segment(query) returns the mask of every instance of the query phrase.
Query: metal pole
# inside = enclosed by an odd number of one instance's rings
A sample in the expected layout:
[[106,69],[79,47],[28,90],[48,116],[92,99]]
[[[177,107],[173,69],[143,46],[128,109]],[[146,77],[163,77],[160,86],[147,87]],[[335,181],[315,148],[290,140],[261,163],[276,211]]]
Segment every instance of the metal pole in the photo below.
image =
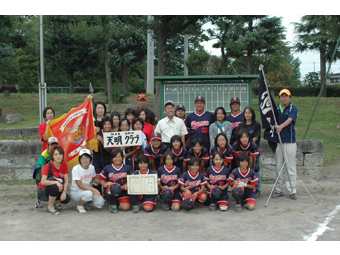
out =
[[43,111],[44,109],[47,105],[46,84],[44,81],[44,57],[43,38],[43,17],[44,16],[40,15],[40,66],[41,66],[40,70],[41,80],[39,84],[39,108],[40,120],[40,124],[45,122],[44,118],[43,117]]
[[[146,92],[149,94],[154,94],[154,45],[153,34],[153,30],[148,30],[147,35],[147,60],[147,87]],[[154,20],[153,16],[149,15],[148,16],[148,22],[150,23]]]
[[184,76],[188,76],[188,69],[186,63],[186,62],[188,58],[188,39],[189,35],[185,34],[187,35],[184,35]]

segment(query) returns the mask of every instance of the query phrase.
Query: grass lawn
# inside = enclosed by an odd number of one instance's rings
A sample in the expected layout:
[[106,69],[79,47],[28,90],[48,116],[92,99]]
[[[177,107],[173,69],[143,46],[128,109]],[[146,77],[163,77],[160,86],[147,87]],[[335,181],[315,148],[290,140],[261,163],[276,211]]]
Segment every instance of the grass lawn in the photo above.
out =
[[[328,165],[337,160],[340,154],[340,129],[336,127],[340,122],[340,97],[335,98],[320,98],[315,114],[305,139],[319,140],[323,140],[324,144],[324,165]],[[23,118],[21,122],[13,124],[6,124],[0,120],[0,129],[7,128],[17,128],[39,126],[39,94],[21,94],[11,93],[10,97],[4,97],[2,93],[0,96],[0,105],[3,109],[3,114],[14,113],[22,114]],[[316,103],[317,97],[294,97],[293,95],[291,102],[298,107],[298,119],[296,125],[297,139],[302,139],[306,131]],[[53,107],[57,117],[58,117],[84,102],[87,94],[47,94],[47,105]],[[257,122],[261,120],[258,106],[258,99],[254,98],[252,104],[255,110]],[[95,101],[100,100],[107,103],[107,97],[102,93],[96,93],[94,96]],[[124,99],[126,103],[131,102],[136,102],[137,95],[133,95]],[[149,103],[154,101],[154,96],[147,95]],[[275,102],[278,103],[279,99],[275,97]],[[229,111],[231,109],[225,109]]]

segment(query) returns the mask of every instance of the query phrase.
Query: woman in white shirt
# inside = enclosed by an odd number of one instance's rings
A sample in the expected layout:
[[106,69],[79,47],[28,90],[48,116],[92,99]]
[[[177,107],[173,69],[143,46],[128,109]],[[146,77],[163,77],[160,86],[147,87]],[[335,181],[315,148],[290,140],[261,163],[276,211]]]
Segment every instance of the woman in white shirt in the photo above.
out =
[[104,201],[98,190],[92,187],[91,182],[99,183],[99,176],[97,176],[93,165],[91,164],[92,158],[90,150],[86,149],[82,149],[79,153],[79,162],[81,163],[75,166],[72,171],[72,183],[71,187],[70,194],[71,199],[77,203],[76,208],[78,212],[82,213],[86,212],[85,208],[90,210],[90,203],[97,208],[102,208]]

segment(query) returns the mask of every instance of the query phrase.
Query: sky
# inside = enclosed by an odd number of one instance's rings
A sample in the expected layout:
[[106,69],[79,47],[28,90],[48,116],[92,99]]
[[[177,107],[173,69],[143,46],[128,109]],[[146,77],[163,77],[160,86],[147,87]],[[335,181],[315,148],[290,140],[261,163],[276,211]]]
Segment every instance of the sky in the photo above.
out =
[[[320,72],[320,56],[318,51],[308,51],[304,53],[293,53],[294,57],[298,57],[301,62],[300,67],[301,77],[302,81],[307,73],[312,72]],[[274,15],[282,18],[282,25],[288,30],[285,32],[286,36],[286,41],[290,42],[291,47],[295,41],[294,26],[291,22],[300,22],[300,20],[303,15],[288,15],[282,14],[284,15]],[[212,40],[212,41],[202,43],[206,51],[214,55],[220,56],[220,50],[212,48],[212,44],[216,41]],[[340,61],[336,61],[338,62],[333,63],[331,67],[330,72],[336,73],[340,73]],[[212,25],[210,24],[206,24],[204,28]],[[326,72],[328,69],[328,64],[326,67]],[[264,69],[265,71],[265,66]]]

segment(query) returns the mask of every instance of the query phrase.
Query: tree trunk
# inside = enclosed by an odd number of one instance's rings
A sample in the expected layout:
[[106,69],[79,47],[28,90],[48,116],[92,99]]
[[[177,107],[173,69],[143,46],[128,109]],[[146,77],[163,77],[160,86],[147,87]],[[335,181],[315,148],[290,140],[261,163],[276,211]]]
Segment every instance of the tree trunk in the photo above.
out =
[[[247,51],[247,73],[249,76],[252,72],[252,58],[253,50],[251,45],[250,47],[252,48],[248,48]],[[249,20],[248,25],[248,29],[251,33],[253,30],[253,19],[251,19],[252,20]]]
[[125,93],[129,92],[128,83],[128,65],[126,63],[122,63],[122,81],[123,93]]
[[[162,23],[160,27],[158,43],[158,60],[159,58],[158,65],[158,71],[157,75],[160,76],[164,76],[165,74],[166,68],[166,64],[168,56],[166,50],[166,43],[167,39],[166,34],[166,28],[164,23]],[[157,80],[156,91],[156,95],[154,108],[154,112],[158,120],[161,116],[161,105],[160,100],[161,94],[160,96],[161,90],[160,86],[161,82]]]
[[326,78],[326,58],[325,49],[321,49],[320,47],[320,78],[321,86],[324,85],[321,93],[321,97],[327,97],[327,93]]
[[112,104],[113,102],[112,98],[113,98],[112,88],[111,71],[109,65],[109,60],[107,47],[107,43],[104,39],[103,44],[104,51],[105,65],[105,69],[107,85],[108,100],[108,104]]
[[221,54],[222,61],[220,74],[223,75],[227,74],[226,73],[226,60],[227,60],[226,56],[224,52],[224,47],[222,47],[221,50],[222,56]]
[[74,70],[69,70],[68,72],[69,88],[69,93],[72,94],[74,93]]

